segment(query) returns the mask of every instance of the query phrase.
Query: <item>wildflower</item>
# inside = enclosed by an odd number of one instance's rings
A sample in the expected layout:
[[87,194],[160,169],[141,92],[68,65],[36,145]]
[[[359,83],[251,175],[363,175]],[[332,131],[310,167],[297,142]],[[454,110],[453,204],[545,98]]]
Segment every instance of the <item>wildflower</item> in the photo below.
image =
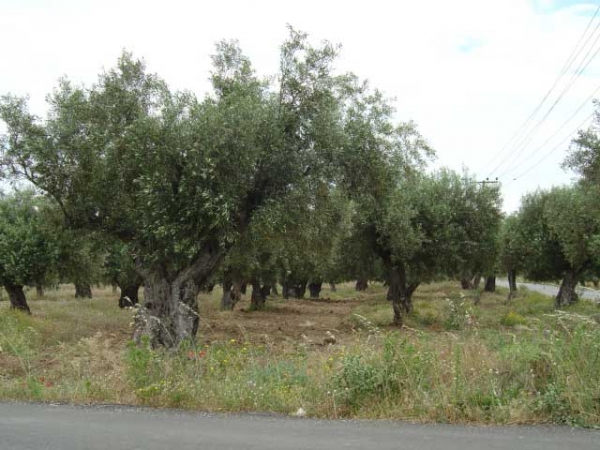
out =
[[235,339],[231,339],[230,342],[231,343],[236,343],[236,340]]
[[198,357],[200,358],[204,358],[206,356],[206,352],[205,351],[201,351],[198,353]]

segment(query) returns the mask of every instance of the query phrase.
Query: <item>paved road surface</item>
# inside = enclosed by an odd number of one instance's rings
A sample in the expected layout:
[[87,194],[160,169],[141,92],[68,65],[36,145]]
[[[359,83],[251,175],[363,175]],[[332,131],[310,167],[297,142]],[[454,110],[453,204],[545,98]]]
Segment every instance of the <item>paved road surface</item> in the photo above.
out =
[[[555,297],[559,291],[559,286],[531,283],[522,283],[518,282],[516,287],[521,287],[523,286],[532,291],[538,292],[550,296]],[[600,302],[600,292],[590,288],[578,287],[577,290],[578,295],[582,298],[588,299],[596,302]],[[497,279],[495,283],[499,286],[508,288],[508,281],[504,279]]]
[[212,450],[221,449],[258,450],[317,449],[328,450],[351,449],[383,450],[388,449],[449,450],[536,450],[598,450],[600,446],[600,432],[559,427],[471,427],[440,425],[417,425],[399,422],[349,421],[327,421],[259,415],[219,415],[168,410],[157,410],[109,406],[84,407],[10,403],[0,403],[0,450],[7,450],[182,450],[195,449]]

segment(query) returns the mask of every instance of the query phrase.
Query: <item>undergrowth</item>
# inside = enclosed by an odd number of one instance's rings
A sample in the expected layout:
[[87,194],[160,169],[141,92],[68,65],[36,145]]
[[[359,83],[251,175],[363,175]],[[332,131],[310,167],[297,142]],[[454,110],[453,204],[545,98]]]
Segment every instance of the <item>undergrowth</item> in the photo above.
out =
[[[479,305],[450,285],[437,284],[416,292],[414,313],[406,318],[404,330],[389,328],[390,306],[383,296],[366,298],[345,321],[347,329],[333,346],[296,339],[283,342],[266,342],[249,332],[246,339],[206,340],[203,336],[173,352],[128,344],[110,332],[114,328],[100,329],[87,336],[76,334],[59,343],[44,338],[55,328],[47,322],[59,320],[55,305],[50,318],[29,316],[3,310],[0,319],[0,398],[51,401],[128,403],[219,411],[266,411],[290,414],[301,408],[314,417],[382,418],[459,423],[557,423],[581,426],[600,426],[600,329],[597,306],[584,302],[566,311],[553,311],[550,299],[530,292],[506,304],[504,293],[482,296]],[[125,329],[132,313],[121,312],[119,322]],[[112,323],[110,312],[100,320]],[[104,309],[96,305],[95,314]],[[116,307],[107,302],[105,309]]]

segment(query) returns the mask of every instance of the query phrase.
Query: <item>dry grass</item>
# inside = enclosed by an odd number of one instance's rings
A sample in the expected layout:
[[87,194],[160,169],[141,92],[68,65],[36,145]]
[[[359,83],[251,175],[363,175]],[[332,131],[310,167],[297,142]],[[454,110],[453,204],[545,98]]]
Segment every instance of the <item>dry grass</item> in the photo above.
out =
[[[415,296],[415,310],[402,330],[391,328],[391,309],[381,285],[371,286],[366,293],[357,294],[350,285],[340,286],[336,294],[324,290],[320,301],[270,299],[266,311],[250,312],[246,297],[233,313],[218,311],[220,291],[200,297],[201,327],[197,343],[176,352],[156,351],[128,346],[132,312],[117,309],[117,296],[109,290],[94,290],[94,300],[76,300],[68,287],[47,294],[47,299],[31,300],[32,317],[7,311],[6,301],[0,304],[0,398],[50,401],[130,403],[226,411],[268,411],[292,413],[302,406],[311,416],[385,418],[446,422],[518,423],[553,422],[586,425],[600,425],[600,329],[597,322],[599,307],[583,302],[562,315],[554,312],[551,299],[529,292],[507,305],[504,292],[481,295],[481,304],[474,306],[474,292],[465,295],[452,282],[420,287]],[[329,332],[335,336],[335,346],[323,343]]]

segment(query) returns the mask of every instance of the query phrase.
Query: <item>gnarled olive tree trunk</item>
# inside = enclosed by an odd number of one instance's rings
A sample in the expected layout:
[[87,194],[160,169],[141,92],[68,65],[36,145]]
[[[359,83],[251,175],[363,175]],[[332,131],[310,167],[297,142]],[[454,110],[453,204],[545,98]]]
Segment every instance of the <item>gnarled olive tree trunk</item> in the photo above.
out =
[[298,283],[298,284],[294,285],[294,297],[297,299],[303,299],[305,295],[308,282],[307,280],[303,280]]
[[420,283],[407,283],[405,266],[402,264],[389,265],[388,271],[389,275],[388,280],[389,285],[388,290],[387,297],[392,303],[394,314],[393,324],[401,326],[403,322],[403,314],[412,312],[413,308],[412,299],[412,295]]
[[266,298],[271,295],[272,287],[272,285],[270,284],[263,284],[261,288],[260,289],[262,295]]
[[92,298],[92,294],[91,285],[86,283],[75,283],[75,297],[78,298]]
[[368,280],[365,278],[358,278],[355,285],[355,290],[360,292],[365,291],[368,287]]
[[3,285],[4,286],[9,296],[10,304],[11,304],[10,308],[22,311],[30,315],[31,312],[26,300],[22,285],[16,285],[8,283]]
[[221,310],[227,310],[232,311],[240,300],[245,291],[244,287],[246,283],[242,280],[242,277],[237,270],[227,270],[224,276],[222,285],[223,289],[223,293],[221,301]]
[[163,346],[171,348],[176,346],[185,340],[194,340],[199,324],[196,296],[199,290],[197,284],[192,280],[186,280],[176,279],[172,281],[165,277],[157,274],[152,274],[145,279],[144,294],[145,299],[143,307],[136,316],[135,321],[134,341],[139,344],[143,338],[147,337],[152,347]]
[[579,278],[579,274],[574,270],[570,270],[565,273],[560,288],[555,300],[555,307],[558,308],[571,305],[577,302],[579,298],[576,292],[576,288],[578,283]]
[[294,279],[294,281],[286,280],[282,283],[282,295],[285,300],[291,297],[298,299],[303,299],[306,292],[308,281],[306,280],[298,280]]
[[187,267],[176,272],[170,272],[160,267],[145,269],[140,262],[136,262],[136,269],[143,279],[144,285],[144,301],[135,318],[134,341],[140,345],[146,338],[152,347],[163,346],[170,348],[176,347],[184,341],[194,341],[199,327],[199,316],[197,306],[197,296],[200,286],[203,286],[214,272],[215,268],[222,259],[222,253],[207,244],[203,252],[196,257]]
[[120,286],[120,295],[118,304],[120,308],[131,307],[136,306],[139,302],[139,289],[142,284],[141,280],[135,280],[128,283]]
[[496,286],[496,276],[487,276],[486,279],[484,289],[485,292],[495,292]]
[[252,288],[251,299],[251,303],[250,310],[262,310],[264,307],[266,301],[266,297],[263,292],[259,280],[253,279],[251,282]]
[[309,283],[309,287],[310,297],[314,299],[318,299],[319,298],[322,287],[323,282],[321,281],[312,281]]
[[227,310],[232,311],[237,303],[241,300],[242,290],[241,292],[242,284],[236,281],[226,280],[222,284],[223,289],[223,293],[221,301],[221,310]]

